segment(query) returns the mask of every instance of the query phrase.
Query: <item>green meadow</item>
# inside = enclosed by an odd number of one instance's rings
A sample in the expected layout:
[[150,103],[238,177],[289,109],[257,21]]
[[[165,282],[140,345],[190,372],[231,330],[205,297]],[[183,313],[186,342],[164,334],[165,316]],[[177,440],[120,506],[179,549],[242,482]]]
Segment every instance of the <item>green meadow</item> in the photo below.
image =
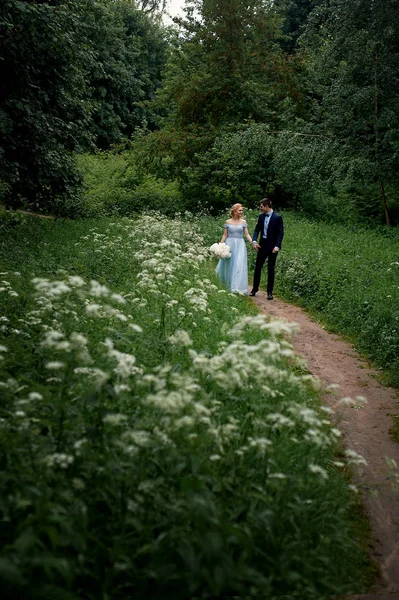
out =
[[[4,592],[9,598],[115,599],[159,597],[274,596],[329,598],[337,594],[361,592],[369,587],[372,572],[365,547],[366,541],[356,490],[348,482],[347,473],[364,459],[342,448],[334,414],[320,405],[318,385],[296,360],[289,342],[294,327],[260,316],[248,298],[230,294],[217,281],[208,248],[221,234],[223,219],[189,216],[169,218],[159,214],[81,221],[44,220],[2,212],[0,244],[1,268],[1,397],[0,439],[1,443],[2,553],[0,563]],[[303,224],[286,215],[287,232],[278,275],[279,292],[288,295],[292,261],[306,260],[301,246],[294,246]]]
[[332,331],[347,335],[361,353],[369,358],[375,366],[384,372],[387,382],[399,387],[399,230],[369,229],[309,221],[289,212],[285,217],[286,233],[284,248],[280,258],[279,291],[283,297],[308,309],[328,326]]

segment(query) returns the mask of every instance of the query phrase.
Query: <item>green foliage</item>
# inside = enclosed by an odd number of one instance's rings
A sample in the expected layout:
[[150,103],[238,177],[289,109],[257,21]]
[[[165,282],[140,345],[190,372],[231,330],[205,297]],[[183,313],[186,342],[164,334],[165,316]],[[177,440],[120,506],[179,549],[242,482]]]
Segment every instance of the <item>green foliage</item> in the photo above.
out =
[[153,148],[145,168],[179,179],[188,207],[197,208],[199,200],[215,210],[237,200],[253,202],[267,191],[280,205],[298,208],[319,218],[336,218],[337,212],[341,221],[366,221],[371,212],[378,223],[397,223],[399,218],[398,113],[397,81],[399,76],[397,51],[399,30],[396,23],[392,24],[393,0],[385,0],[378,4],[363,0],[349,4],[341,0],[277,2],[267,6],[263,3],[198,1],[186,3],[186,17],[179,20],[180,36],[171,43],[158,109],[163,112],[162,129],[149,139],[147,148]]
[[154,113],[149,104],[160,84],[165,40],[163,29],[128,1],[68,0],[64,2],[22,2],[15,0],[5,0],[0,7],[0,47],[2,58],[0,65],[0,198],[11,206],[29,206],[35,210],[73,217],[82,213],[79,197],[81,176],[75,165],[74,152],[96,145],[103,148],[120,141],[145,123],[154,128]]
[[[170,173],[181,182],[190,207],[195,207],[199,197],[198,188],[203,180],[207,179],[211,166],[202,171],[203,163],[208,161],[207,153],[218,139],[242,127],[241,123],[247,119],[269,123],[277,128],[285,110],[291,114],[300,114],[303,109],[301,102],[300,64],[294,56],[288,57],[284,54],[279,43],[281,19],[273,7],[258,0],[244,2],[243,0],[186,2],[186,18],[177,20],[181,30],[171,40],[164,76],[164,84],[158,95],[156,104],[161,116],[161,131],[149,136],[146,144],[154,150],[147,159],[147,167],[157,173],[166,164]],[[201,199],[209,206],[208,193]]]
[[222,222],[194,219],[165,219],[162,214],[131,220],[118,218],[76,222],[51,222],[13,215],[1,226],[0,255],[3,265],[1,294],[2,312],[0,440],[2,466],[0,480],[2,522],[0,572],[2,589],[11,598],[118,599],[160,597],[276,596],[328,598],[337,594],[361,592],[365,585],[364,554],[350,520],[350,512],[357,504],[335,460],[339,433],[331,427],[329,414],[320,408],[310,377],[289,369],[287,361],[295,361],[289,343],[280,335],[290,333],[290,326],[272,322],[254,312],[246,298],[227,293],[216,280],[200,229],[210,238]]
[[[169,119],[180,126],[209,124],[216,125],[240,121],[248,117],[264,120],[278,119],[278,103],[290,93],[290,76],[294,68],[285,58],[276,40],[279,34],[279,20],[275,12],[259,0],[244,1],[240,0],[194,0],[186,3],[187,18],[179,21],[182,31],[181,43],[171,47],[171,54],[167,68],[167,76],[162,93],[164,102],[173,106]],[[198,13],[200,19],[193,18],[194,10]]]
[[[335,136],[347,145],[348,160],[356,166],[362,163],[361,169],[365,176],[359,186],[367,187],[373,201],[377,200],[386,223],[390,222],[389,202],[393,200],[398,212],[399,134],[398,107],[399,103],[398,89],[399,71],[398,51],[399,25],[392,17],[396,9],[393,0],[386,0],[376,3],[365,0],[357,0],[349,4],[341,0],[321,1],[310,15],[302,40],[302,46],[308,70],[310,98],[313,102],[315,130]],[[355,186],[360,184],[354,179]]]
[[127,0],[119,0],[118,2],[108,1],[100,3],[94,3],[86,21],[86,33],[90,41],[92,60],[86,62],[86,76],[89,82],[88,97],[93,107],[90,129],[96,148],[108,149],[110,145],[120,143],[124,138],[133,136],[136,128],[145,124],[151,128],[155,128],[155,115],[150,103],[161,83],[161,73],[164,63],[164,54],[166,43],[165,32],[132,3]]
[[399,385],[399,262],[399,241],[396,231],[388,232],[311,222],[287,212],[284,216],[286,232],[284,251],[279,258],[279,274],[278,281],[279,291],[287,298],[309,309],[335,331],[350,336],[360,351],[371,359],[378,367],[387,371],[392,384]]
[[[249,123],[241,126],[238,130],[221,134],[207,151],[198,152],[189,166],[181,165],[181,187],[188,206],[193,208],[197,206],[198,198],[211,210],[217,211],[237,201],[243,202],[249,206],[255,206],[261,197],[267,194],[271,196],[277,206],[300,210],[318,219],[338,221],[345,223],[369,223],[371,214],[375,223],[384,224],[384,212],[380,202],[380,184],[375,182],[372,167],[369,162],[354,154],[348,145],[338,138],[312,132],[311,128],[303,126],[301,132],[295,123],[291,129],[273,130],[267,125]],[[392,184],[385,186],[388,207],[395,219],[399,198],[397,188]]]
[[198,155],[194,164],[184,169],[184,178],[182,184],[182,190],[185,198],[194,203],[198,197],[210,210],[218,212],[223,208],[236,202],[243,202],[248,206],[256,206],[260,199],[275,188],[276,178],[273,165],[272,145],[268,135],[268,127],[261,125],[249,125],[238,131],[220,136],[209,151]]
[[282,30],[283,35],[280,43],[285,50],[290,53],[295,51],[298,38],[302,31],[303,26],[305,25],[310,12],[313,10],[314,6],[318,4],[318,0],[276,0],[274,4],[275,6],[283,17]]
[[146,174],[135,161],[135,155],[132,151],[118,152],[98,152],[94,155],[84,154],[78,156],[78,165],[84,177],[84,191],[81,201],[82,208],[80,216],[89,217],[114,214],[115,215],[128,216],[140,213],[145,210],[162,210],[165,214],[172,215],[185,209],[177,182],[171,181],[166,181],[151,174]]
[[24,201],[41,210],[48,210],[54,199],[59,203],[65,198],[72,199],[80,182],[80,177],[71,154],[86,138],[89,115],[87,105],[84,100],[86,81],[80,65],[84,61],[82,44],[80,37],[82,33],[76,3],[72,1],[63,2],[35,3],[6,0],[1,3],[0,14],[1,48],[0,105],[0,171],[1,191],[7,202],[15,205]]

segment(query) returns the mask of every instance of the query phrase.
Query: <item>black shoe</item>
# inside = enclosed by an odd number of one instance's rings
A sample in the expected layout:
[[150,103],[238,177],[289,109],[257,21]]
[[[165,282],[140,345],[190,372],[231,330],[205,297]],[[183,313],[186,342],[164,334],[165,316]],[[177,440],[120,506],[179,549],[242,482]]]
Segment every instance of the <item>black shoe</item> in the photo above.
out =
[[272,293],[268,293],[267,295],[267,299],[269,300],[273,300],[273,296]]
[[257,292],[253,290],[249,293],[249,296],[253,297],[255,296]]

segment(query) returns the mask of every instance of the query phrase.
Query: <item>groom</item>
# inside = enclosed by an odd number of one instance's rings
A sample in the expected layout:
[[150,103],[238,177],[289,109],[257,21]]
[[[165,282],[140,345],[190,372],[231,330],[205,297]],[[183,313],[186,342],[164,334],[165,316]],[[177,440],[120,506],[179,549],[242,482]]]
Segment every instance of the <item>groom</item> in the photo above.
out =
[[[252,238],[252,246],[258,251],[255,268],[253,284],[253,288],[249,295],[254,297],[259,289],[262,268],[267,258],[268,264],[267,295],[267,300],[273,300],[273,292],[275,273],[275,266],[278,253],[280,249],[284,233],[282,217],[273,211],[271,199],[265,198],[260,203],[260,209],[263,213],[259,216]],[[257,241],[260,233],[260,241]]]

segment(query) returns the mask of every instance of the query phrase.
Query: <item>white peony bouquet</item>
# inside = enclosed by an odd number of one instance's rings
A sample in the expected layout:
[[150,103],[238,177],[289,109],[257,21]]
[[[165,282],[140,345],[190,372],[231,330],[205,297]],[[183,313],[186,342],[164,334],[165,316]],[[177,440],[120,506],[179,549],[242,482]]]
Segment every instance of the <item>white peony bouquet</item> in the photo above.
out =
[[232,257],[231,256],[231,247],[224,243],[219,242],[221,243],[215,243],[210,246],[210,250],[214,255],[216,257],[220,259],[224,259]]

